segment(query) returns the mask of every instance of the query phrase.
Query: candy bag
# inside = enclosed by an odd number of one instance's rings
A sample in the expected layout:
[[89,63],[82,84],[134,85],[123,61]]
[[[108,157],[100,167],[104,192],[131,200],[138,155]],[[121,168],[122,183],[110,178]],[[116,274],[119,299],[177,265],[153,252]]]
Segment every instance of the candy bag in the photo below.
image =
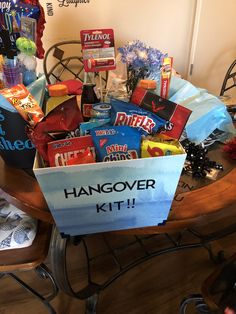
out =
[[36,101],[23,84],[19,84],[9,89],[4,89],[0,92],[14,107],[28,124],[34,127],[37,123],[43,119],[44,115],[44,114],[40,107]]
[[135,129],[128,126],[114,126],[110,127],[102,127],[93,129],[90,131],[92,136],[96,151],[97,160],[105,162],[109,161],[128,160],[132,159],[136,159],[140,157],[140,147],[141,135],[139,131]]

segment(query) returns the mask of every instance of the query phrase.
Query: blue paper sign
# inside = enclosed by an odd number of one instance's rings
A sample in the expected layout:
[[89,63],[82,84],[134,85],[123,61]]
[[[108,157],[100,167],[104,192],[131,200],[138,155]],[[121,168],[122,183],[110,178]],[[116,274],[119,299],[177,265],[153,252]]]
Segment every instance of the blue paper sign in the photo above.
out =
[[77,235],[94,233],[159,225],[166,221],[180,176],[186,155],[184,153],[179,155],[158,157],[114,162],[106,162],[93,164],[64,167],[43,168],[39,168],[38,160],[35,161],[34,171],[55,221],[60,232],[69,235]]

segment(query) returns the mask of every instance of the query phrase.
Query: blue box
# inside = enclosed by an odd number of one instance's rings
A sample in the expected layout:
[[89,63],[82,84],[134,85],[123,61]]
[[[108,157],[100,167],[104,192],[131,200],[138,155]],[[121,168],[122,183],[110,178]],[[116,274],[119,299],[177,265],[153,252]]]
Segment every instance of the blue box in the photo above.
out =
[[43,168],[40,162],[40,159],[37,153],[34,165],[34,172],[60,233],[71,236],[151,226],[156,226],[164,223],[167,219],[186,156],[183,149],[183,154],[112,162],[102,162],[94,164],[79,165],[60,167]]

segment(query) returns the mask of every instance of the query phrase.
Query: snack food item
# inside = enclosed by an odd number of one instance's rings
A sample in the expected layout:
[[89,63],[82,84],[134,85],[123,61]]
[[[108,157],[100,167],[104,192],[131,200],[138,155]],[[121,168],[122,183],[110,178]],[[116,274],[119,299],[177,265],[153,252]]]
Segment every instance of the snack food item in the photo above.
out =
[[109,126],[92,129],[91,133],[96,151],[97,160],[105,162],[109,161],[128,160],[132,159],[136,159],[140,157],[140,147],[141,135],[139,131],[135,129],[128,126]]
[[94,128],[106,125],[107,124],[109,124],[110,120],[111,119],[93,119],[92,121],[86,122],[80,124],[80,135],[86,135],[90,134],[90,131]]
[[44,114],[40,107],[36,101],[23,84],[19,84],[11,88],[2,90],[0,93],[11,103],[23,118],[23,119],[27,121],[30,126],[35,127],[37,123],[41,121],[44,117]]
[[170,140],[164,140],[160,138],[152,138],[151,140],[147,139],[143,140],[141,146],[141,158],[154,157],[164,156],[169,155],[183,154],[184,152],[183,148],[181,146],[178,141]]
[[166,121],[153,113],[145,110],[134,105],[134,104],[115,99],[111,99],[111,103],[112,107],[111,112],[111,124],[116,125],[127,125],[138,129],[143,135],[151,134],[159,132],[161,128],[164,128]]
[[141,107],[154,113],[158,116],[164,119],[169,122],[165,125],[165,129],[160,132],[171,138],[179,139],[187,122],[190,115],[192,111],[184,107],[166,99],[161,98],[161,97],[154,93],[140,87],[137,87],[134,91],[131,97],[131,102]]
[[77,156],[74,157],[69,159],[66,163],[67,166],[71,165],[86,164],[91,163],[95,163],[95,158],[94,153],[92,153],[90,148],[87,148],[84,152],[78,153]]
[[83,161],[86,161],[85,155],[80,156],[80,154],[85,152],[85,150],[89,148],[90,151],[94,154],[94,158],[95,158],[93,141],[92,140],[92,136],[88,135],[87,136],[77,137],[76,138],[64,139],[48,143],[48,156],[49,164],[51,167],[56,166],[66,166],[68,163],[70,159],[78,158],[78,162],[80,157],[83,158]]
[[49,134],[58,133],[64,133],[76,130],[76,129],[83,120],[80,110],[77,104],[76,97],[72,97],[58,106],[49,113],[41,122],[37,124],[35,128],[28,128],[28,135],[36,147],[39,153],[46,162],[48,160],[47,149],[47,143],[52,141],[54,138]]

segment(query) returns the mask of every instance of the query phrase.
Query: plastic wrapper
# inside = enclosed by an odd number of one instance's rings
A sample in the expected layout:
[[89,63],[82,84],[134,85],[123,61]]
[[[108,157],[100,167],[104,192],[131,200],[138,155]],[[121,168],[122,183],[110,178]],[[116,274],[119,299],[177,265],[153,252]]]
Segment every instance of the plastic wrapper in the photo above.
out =
[[19,113],[27,123],[33,127],[44,118],[44,114],[40,107],[36,101],[24,85],[20,84],[17,85],[11,88],[2,90],[1,93],[14,107]]
[[120,100],[112,99],[111,102],[112,107],[111,112],[111,123],[114,125],[127,125],[131,127],[135,128],[140,131],[143,135],[152,134],[159,132],[166,124],[166,120],[162,119],[153,113],[138,107],[134,104],[125,102]]
[[141,135],[138,130],[127,126],[114,126],[110,127],[102,127],[91,130],[91,133],[95,147],[96,151],[97,160],[105,162],[110,161],[128,160],[132,159],[136,159],[140,157],[140,153]]
[[191,114],[191,110],[173,102],[169,100],[161,98],[161,97],[154,93],[144,89],[138,86],[134,91],[131,97],[131,102],[141,107],[154,113],[158,116],[169,122],[165,124],[165,129],[161,132],[168,137],[176,139],[179,139],[183,131],[185,126],[188,119]]
[[66,164],[67,166],[71,165],[86,164],[91,163],[95,163],[95,157],[93,153],[92,153],[90,148],[87,148],[84,152],[78,153],[79,154],[75,157],[69,159]]
[[[86,154],[86,149],[90,149],[88,150],[93,153],[93,163],[95,160],[95,155],[93,142],[92,138],[89,134],[88,136],[77,137],[68,139],[64,139],[48,143],[48,158],[50,167],[59,166],[65,166],[71,164],[86,163],[86,161],[91,162],[91,157],[88,151]],[[87,161],[86,159],[87,156]]]
[[53,136],[49,134],[54,132],[61,133],[65,132],[69,132],[75,130],[83,120],[80,110],[77,104],[76,97],[74,97],[61,104],[49,113],[41,122],[37,124],[35,128],[28,128],[27,132],[29,137],[32,141],[36,147],[39,153],[45,161],[48,161],[47,147],[47,143],[48,143],[54,140]]
[[110,119],[93,119],[92,121],[86,122],[80,124],[80,135],[86,135],[90,134],[90,131],[95,128],[98,127],[106,125],[110,123]]
[[183,154],[184,152],[183,148],[180,145],[178,141],[169,140],[171,141],[164,140],[160,138],[154,138],[150,139],[145,139],[142,141],[141,148],[141,158],[153,157],[157,157],[170,155]]

